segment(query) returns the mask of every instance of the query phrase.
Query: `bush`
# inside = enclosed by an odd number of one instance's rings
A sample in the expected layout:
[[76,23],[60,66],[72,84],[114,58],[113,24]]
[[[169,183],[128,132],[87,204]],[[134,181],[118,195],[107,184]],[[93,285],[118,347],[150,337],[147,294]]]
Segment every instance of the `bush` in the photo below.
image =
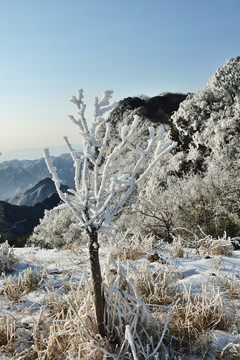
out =
[[6,242],[0,245],[0,274],[1,276],[2,272],[7,272],[11,271],[13,263],[15,262],[14,251],[13,253],[13,248],[10,247],[7,241]]
[[135,226],[140,226],[144,234],[151,233],[168,241],[172,241],[173,237],[178,235],[190,238],[194,238],[193,233],[198,237],[202,237],[203,233],[211,236],[215,238],[222,237],[225,233],[231,237],[236,237],[240,235],[240,213],[239,209],[240,187],[240,178],[236,176],[240,169],[238,162],[233,160],[228,162],[226,156],[221,163],[220,159],[213,161],[209,164],[208,169],[205,173],[197,174],[192,173],[181,177],[174,176],[168,177],[161,187],[156,183],[156,179],[150,179],[145,189],[142,190],[138,203],[134,208],[135,212],[134,216],[137,217],[137,224],[135,221]]
[[40,224],[34,228],[34,230],[32,234],[27,241],[26,246],[38,246],[42,248],[52,249],[55,248],[62,248],[67,246],[71,246],[71,247],[84,241],[84,238],[80,230],[73,226],[76,220],[70,209],[66,207],[60,207],[50,210],[46,210],[43,219],[40,220]]
[[231,256],[233,253],[234,248],[232,244],[231,239],[226,237],[226,233],[222,238],[214,239],[210,236],[208,236],[205,238],[198,241],[198,252],[201,252],[202,255],[219,256],[217,255]]

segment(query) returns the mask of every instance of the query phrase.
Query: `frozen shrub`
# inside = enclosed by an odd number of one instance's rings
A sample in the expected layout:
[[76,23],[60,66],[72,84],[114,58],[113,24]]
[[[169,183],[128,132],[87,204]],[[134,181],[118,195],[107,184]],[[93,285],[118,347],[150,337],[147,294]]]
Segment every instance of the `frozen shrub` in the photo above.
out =
[[184,251],[183,246],[180,239],[177,239],[175,237],[172,243],[172,246],[170,251],[170,255],[175,258],[182,258],[184,255]]
[[[87,123],[85,116],[86,105],[83,100],[83,90],[79,89],[76,96],[72,96],[71,101],[77,108],[77,118],[69,116],[73,123],[79,128],[82,139],[83,153],[75,152],[67,137],[64,137],[65,141],[74,163],[75,173],[75,189],[69,189],[67,194],[62,191],[59,178],[48,149],[44,149],[44,155],[47,166],[52,176],[58,193],[65,206],[70,208],[75,216],[77,222],[76,226],[86,234],[88,241],[89,259],[95,297],[95,310],[98,323],[99,335],[106,337],[106,330],[104,320],[104,311],[105,303],[102,288],[102,280],[99,256],[99,239],[98,234],[101,232],[105,233],[112,230],[115,218],[132,193],[134,188],[146,178],[158,162],[177,145],[169,139],[164,127],[160,125],[156,130],[153,126],[148,128],[149,138],[146,145],[141,147],[135,144],[136,134],[140,120],[139,116],[135,115],[130,124],[121,127],[120,138],[115,147],[109,153],[109,141],[112,136],[111,125],[103,115],[115,107],[115,103],[110,101],[113,91],[109,90],[104,91],[101,99],[95,98],[94,120],[90,127]],[[127,173],[122,170],[121,165],[125,159],[126,148],[134,156]]]
[[185,169],[188,164],[195,163],[195,168],[201,169],[207,157],[214,156],[223,150],[227,143],[239,150],[239,121],[240,105],[239,101],[240,91],[239,87],[240,77],[240,57],[230,59],[221,67],[216,72],[211,78],[204,89],[199,91],[195,94],[189,95],[187,99],[181,103],[179,109],[173,114],[172,118],[174,131],[172,136],[181,144],[180,149],[185,150]]
[[84,242],[84,237],[79,229],[73,226],[75,219],[72,213],[69,208],[63,208],[55,208],[51,210],[46,210],[44,217],[40,220],[40,224],[34,228],[34,230],[32,234],[29,238],[27,242],[27,246],[38,246],[42,248],[62,248],[68,246],[74,246]]
[[208,236],[205,238],[198,241],[198,246],[199,250],[202,254],[203,255],[213,255],[211,256],[218,255],[232,256],[233,252],[234,249],[232,244],[231,239],[226,237],[226,233],[222,238],[214,239],[210,236]]
[[240,135],[239,119],[240,113],[240,91],[239,87],[240,57],[229,59],[211,78],[204,89],[188,96],[186,100],[181,103],[179,109],[171,116],[172,128],[172,138],[179,142],[174,154],[168,154],[161,166],[157,165],[152,174],[141,189],[139,204],[132,204],[141,220],[137,219],[135,226],[140,225],[144,233],[152,233],[169,241],[172,241],[172,234],[176,236],[180,232],[173,229],[180,228],[186,228],[201,237],[200,227],[204,233],[209,234],[216,238],[226,232],[228,236],[234,237],[240,235],[240,217],[239,204],[240,192],[239,161],[240,149],[239,145]]
[[13,249],[13,248],[10,247],[7,241],[6,242],[0,245],[0,275],[2,272],[6,272],[10,271],[15,260]]
[[[170,241],[173,239],[172,235],[180,235],[185,237],[194,238],[190,233],[191,232],[201,238],[203,233],[210,235],[216,238],[222,237],[226,231],[228,236],[234,237],[240,235],[240,222],[239,201],[240,177],[235,177],[240,169],[238,162],[232,160],[230,163],[225,157],[225,162],[218,160],[211,161],[206,172],[199,174],[191,173],[182,177],[173,176],[169,176],[161,186],[156,182],[156,178],[151,178],[145,188],[141,190],[138,202],[133,206],[135,211],[135,226],[138,226],[144,234],[151,233]],[[180,229],[182,228],[190,230],[189,232]]]

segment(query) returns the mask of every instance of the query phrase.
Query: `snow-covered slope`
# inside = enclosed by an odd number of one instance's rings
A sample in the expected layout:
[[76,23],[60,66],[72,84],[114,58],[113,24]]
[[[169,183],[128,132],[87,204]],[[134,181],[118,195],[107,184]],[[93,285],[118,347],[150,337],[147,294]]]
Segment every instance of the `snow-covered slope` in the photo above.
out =
[[[124,248],[120,249],[118,237],[116,246],[102,245],[100,256],[104,271],[104,281],[109,310],[112,311],[110,305],[120,295],[122,300],[115,304],[114,313],[120,315],[122,323],[117,330],[123,336],[109,345],[94,334],[94,316],[92,304],[91,284],[87,281],[89,274],[87,247],[81,247],[76,253],[69,250],[47,250],[36,248],[16,248],[9,255],[4,268],[8,266],[13,270],[0,278],[0,317],[1,321],[0,353],[1,359],[9,360],[13,358],[25,360],[32,356],[54,354],[60,359],[97,359],[106,352],[111,359],[134,359],[133,354],[137,355],[136,359],[145,359],[140,350],[156,348],[154,359],[168,359],[179,358],[200,360],[204,358],[219,359],[222,353],[223,359],[237,359],[240,355],[239,316],[240,270],[239,260],[240,252],[236,251],[231,254],[231,246],[226,239],[221,239],[218,243],[205,240],[204,247],[196,249],[187,248],[177,242],[171,246],[152,242],[152,239],[142,239],[141,245],[126,239]],[[153,321],[152,326],[158,326],[158,332],[152,333],[147,321]],[[124,316],[129,317],[133,310],[132,321],[125,323]],[[112,257],[111,253],[122,258],[117,264]],[[146,327],[148,334],[142,335],[142,326]],[[141,327],[134,327],[135,319],[140,323]],[[168,325],[168,332],[163,329],[164,323]],[[154,253],[156,261],[149,261]],[[136,297],[135,308],[131,308]],[[151,320],[147,313],[151,310]],[[110,316],[108,326],[113,321]],[[120,243],[124,245],[123,236]]]

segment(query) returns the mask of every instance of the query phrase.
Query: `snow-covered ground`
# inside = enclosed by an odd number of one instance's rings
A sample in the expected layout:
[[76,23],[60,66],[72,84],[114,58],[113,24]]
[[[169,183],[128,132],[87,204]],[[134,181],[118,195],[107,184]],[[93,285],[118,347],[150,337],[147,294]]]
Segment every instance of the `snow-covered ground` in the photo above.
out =
[[[0,338],[1,344],[0,359],[28,359],[24,351],[29,345],[34,324],[40,320],[42,311],[48,312],[50,301],[45,300],[58,295],[66,296],[72,287],[76,289],[84,273],[89,277],[89,269],[87,249],[83,247],[76,252],[69,250],[50,250],[35,248],[14,248],[14,260],[11,266],[12,270],[2,274],[0,281],[0,313],[1,319]],[[121,265],[129,272],[132,279],[137,278],[141,279],[148,274],[152,274],[153,278],[157,279],[158,275],[165,273],[165,282],[171,282],[171,291],[179,295],[183,293],[193,297],[198,295],[204,299],[209,298],[215,299],[219,297],[224,304],[223,309],[230,313],[229,318],[233,318],[228,330],[218,330],[217,326],[208,332],[211,343],[211,350],[207,351],[206,356],[200,355],[175,355],[174,359],[218,359],[223,348],[227,347],[230,349],[224,359],[235,359],[240,358],[239,352],[240,342],[239,330],[237,324],[240,306],[240,251],[234,251],[230,256],[220,255],[213,255],[192,249],[183,248],[183,258],[175,257],[171,246],[161,244],[159,248],[153,250],[161,257],[157,261],[151,262],[147,253],[134,260],[122,260]],[[102,246],[100,255],[102,264],[109,262],[109,247]],[[15,337],[15,341],[11,340],[11,346],[7,346],[2,339],[5,326],[7,330],[8,341],[11,336]],[[29,272],[32,272],[31,279],[35,277],[38,279],[35,285],[29,284]],[[19,290],[20,286],[19,276],[22,280],[23,290]],[[128,357],[134,359],[134,353]],[[18,354],[13,358],[13,353]],[[206,303],[206,307],[210,305]]]

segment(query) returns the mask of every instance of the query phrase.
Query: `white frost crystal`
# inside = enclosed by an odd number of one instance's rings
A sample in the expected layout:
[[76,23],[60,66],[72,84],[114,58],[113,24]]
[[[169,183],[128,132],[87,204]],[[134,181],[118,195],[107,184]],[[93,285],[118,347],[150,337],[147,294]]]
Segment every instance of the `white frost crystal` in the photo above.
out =
[[[44,149],[44,154],[47,165],[55,183],[60,198],[68,205],[80,222],[76,225],[83,230],[105,231],[111,229],[111,224],[119,209],[124,205],[131,194],[135,186],[139,184],[149,173],[160,159],[167,153],[177,145],[171,141],[165,136],[164,128],[161,125],[156,131],[153,127],[149,128],[149,133],[150,137],[145,149],[139,146],[135,146],[131,140],[137,128],[140,119],[136,114],[131,124],[123,126],[120,132],[121,138],[118,144],[117,143],[110,153],[106,151],[107,149],[111,134],[111,126],[103,116],[107,112],[116,106],[115,102],[109,103],[113,92],[110,90],[104,91],[101,99],[95,98],[95,110],[94,121],[89,129],[85,115],[86,106],[83,101],[83,89],[78,91],[77,97],[73,96],[71,100],[77,107],[78,119],[71,115],[70,118],[80,129],[80,133],[83,140],[83,154],[80,154],[75,151],[66,137],[64,137],[67,146],[74,162],[75,172],[75,189],[68,190],[73,196],[62,192],[60,188],[60,182],[50,156],[48,149]],[[135,156],[135,162],[131,164],[130,172],[125,175],[115,171],[121,169],[121,162],[127,147]],[[102,137],[99,134],[99,129],[105,126],[105,132]]]

